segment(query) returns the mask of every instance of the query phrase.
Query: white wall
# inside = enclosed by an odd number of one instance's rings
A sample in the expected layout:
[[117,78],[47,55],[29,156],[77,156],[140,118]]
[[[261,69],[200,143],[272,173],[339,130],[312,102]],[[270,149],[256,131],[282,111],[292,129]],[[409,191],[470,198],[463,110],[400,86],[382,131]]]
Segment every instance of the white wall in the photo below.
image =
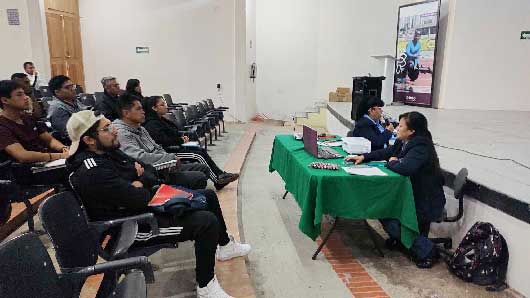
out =
[[530,42],[526,40],[520,40],[520,32],[530,28],[530,1],[525,0],[499,1],[461,0],[456,2],[452,34],[447,44],[449,57],[444,61],[447,71],[444,75],[446,82],[444,94],[440,98],[440,107],[450,109],[510,110],[530,110]]
[[[0,3],[0,36],[2,40],[2,44],[0,47],[0,79],[9,79],[14,72],[23,72],[23,62],[32,60],[32,54],[29,24],[28,9],[26,1],[14,0],[2,0]],[[11,9],[15,8],[19,10],[20,18],[20,26],[8,26],[6,9]]]
[[[140,78],[145,95],[170,93],[174,99],[194,101],[206,98],[217,99],[216,83],[221,83],[225,105],[235,107],[235,81],[236,71],[242,72],[240,68],[236,69],[235,0],[201,0],[197,1],[171,0],[144,1],[140,0],[80,0],[81,25],[86,84],[88,92],[101,91],[100,79],[104,76],[112,75],[117,77],[123,88],[128,78]],[[136,46],[150,46],[150,54],[135,54]],[[243,22],[238,27],[245,27],[243,4]],[[238,3],[238,16],[241,8]]]

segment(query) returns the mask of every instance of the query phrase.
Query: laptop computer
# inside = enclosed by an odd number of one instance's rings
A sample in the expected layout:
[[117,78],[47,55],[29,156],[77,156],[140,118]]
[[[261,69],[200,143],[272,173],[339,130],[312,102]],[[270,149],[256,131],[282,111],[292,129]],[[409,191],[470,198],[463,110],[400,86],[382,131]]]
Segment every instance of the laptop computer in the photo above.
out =
[[317,138],[317,131],[309,127],[304,125],[303,128],[303,135],[304,149],[309,153],[315,157],[321,159],[330,159],[339,158],[343,157],[339,153],[332,149],[328,147],[320,148],[318,147]]

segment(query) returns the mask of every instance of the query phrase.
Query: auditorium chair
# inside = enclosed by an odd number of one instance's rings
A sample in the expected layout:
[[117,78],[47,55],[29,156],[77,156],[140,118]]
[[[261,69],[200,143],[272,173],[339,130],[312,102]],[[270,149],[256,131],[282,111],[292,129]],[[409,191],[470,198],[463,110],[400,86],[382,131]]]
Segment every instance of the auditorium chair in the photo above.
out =
[[48,252],[36,234],[32,233],[26,233],[0,245],[0,293],[1,297],[19,298],[38,297],[71,298],[80,296],[82,287],[88,277],[102,273],[107,274],[111,273],[120,276],[124,276],[120,282],[113,285],[106,294],[102,293],[96,297],[133,298],[143,298],[147,296],[146,282],[153,282],[153,273],[146,258],[139,261],[131,259],[89,265],[62,270],[60,274],[56,270]]
[[94,92],[95,104],[99,103],[99,102],[103,101],[103,98],[104,92]]
[[197,108],[198,114],[202,117],[206,119],[209,119],[210,123],[211,126],[215,128],[215,140],[217,140],[217,136],[221,136],[221,119],[222,117],[220,113],[215,111],[208,111],[204,102],[198,102],[197,104]]
[[58,191],[64,188],[64,185],[58,184],[34,184],[32,179],[33,175],[31,169],[36,164],[25,164],[17,163],[9,160],[4,162],[0,163],[0,179],[2,179],[4,183],[4,187],[8,187],[10,194],[9,198],[11,202],[22,202],[26,207],[28,228],[30,232],[34,232],[33,208],[30,199],[51,189]]
[[215,126],[211,125],[210,119],[203,117],[200,116],[196,105],[188,105],[187,109],[186,110],[186,118],[189,124],[193,124],[198,125],[209,135],[210,142],[210,146],[213,146],[213,141],[212,132],[216,133],[216,129]]
[[95,107],[96,100],[94,94],[84,93],[82,93],[78,95],[80,102],[86,106],[93,107]]
[[[458,201],[458,210],[456,216],[448,216],[446,208],[444,209],[440,218],[435,223],[456,222],[460,220],[463,216],[464,208],[463,204],[464,194],[464,189],[467,181],[468,171],[466,168],[462,168],[455,177],[453,183],[454,198]],[[446,249],[452,248],[452,237],[446,237],[444,238],[428,238],[436,244],[441,244]]]
[[204,142],[204,149],[207,149],[207,143],[205,131],[197,125],[190,125],[188,124],[184,113],[182,109],[179,109],[167,114],[166,118],[170,121],[177,127],[178,131],[184,135],[188,136],[192,141],[197,141],[202,144]]
[[162,96],[166,102],[168,108],[172,110],[176,108],[181,108],[186,109],[188,103],[184,102],[178,103],[174,103],[170,94],[163,94]]
[[40,86],[38,89],[39,96],[42,97],[51,97],[53,96],[50,91],[48,86]]
[[215,111],[220,113],[222,125],[223,125],[222,132],[225,133],[226,133],[224,120],[224,113],[222,113],[226,111],[230,108],[226,107],[215,107],[212,99],[205,99],[207,108],[208,106],[209,111]]

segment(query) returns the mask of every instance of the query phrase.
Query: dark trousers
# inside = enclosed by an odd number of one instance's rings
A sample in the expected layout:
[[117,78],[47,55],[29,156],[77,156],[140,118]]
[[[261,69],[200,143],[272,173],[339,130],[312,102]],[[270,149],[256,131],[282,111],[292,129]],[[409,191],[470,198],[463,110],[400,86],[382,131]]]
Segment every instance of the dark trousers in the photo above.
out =
[[[414,239],[412,246],[410,250],[417,258],[422,259],[429,256],[431,252],[434,247],[434,245],[428,238],[430,227],[431,222],[422,222],[420,221],[418,222],[420,234]],[[401,239],[401,225],[398,219],[381,219],[380,221],[386,233],[392,238],[399,240]]]
[[217,245],[225,246],[230,241],[226,230],[226,226],[219,203],[218,199],[214,191],[210,190],[201,190],[197,192],[201,192],[207,199],[207,210],[191,212],[179,217],[173,216],[169,214],[156,214],[160,230],[160,236],[153,237],[143,226],[137,236],[137,244],[148,246],[163,243],[171,243],[182,242],[190,240],[195,241],[196,271],[196,279],[199,287],[205,287],[214,276],[215,256]]
[[218,167],[216,163],[212,160],[208,153],[203,149],[199,147],[187,147],[181,146],[177,149],[172,148],[167,152],[175,153],[178,157],[184,161],[188,161],[200,163],[205,165],[208,167],[208,171],[207,176],[215,183],[217,183],[218,176],[224,173],[224,171]]
[[181,164],[179,168],[175,171],[172,171],[169,175],[170,181],[166,182],[169,184],[173,184],[185,187],[193,190],[204,189],[207,185],[207,181],[209,173],[209,169],[206,165],[198,163],[190,163],[188,164]]

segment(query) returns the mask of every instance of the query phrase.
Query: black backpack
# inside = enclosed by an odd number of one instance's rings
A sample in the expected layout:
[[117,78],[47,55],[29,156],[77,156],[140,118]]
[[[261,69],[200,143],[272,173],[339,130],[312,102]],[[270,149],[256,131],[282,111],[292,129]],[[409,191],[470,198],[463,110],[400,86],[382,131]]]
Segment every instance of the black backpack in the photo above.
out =
[[509,257],[508,247],[504,238],[492,224],[483,222],[477,222],[469,230],[452,256],[447,262],[450,271],[458,277],[468,282],[472,282],[479,285],[488,285],[487,291],[499,291],[506,288],[505,280]]

